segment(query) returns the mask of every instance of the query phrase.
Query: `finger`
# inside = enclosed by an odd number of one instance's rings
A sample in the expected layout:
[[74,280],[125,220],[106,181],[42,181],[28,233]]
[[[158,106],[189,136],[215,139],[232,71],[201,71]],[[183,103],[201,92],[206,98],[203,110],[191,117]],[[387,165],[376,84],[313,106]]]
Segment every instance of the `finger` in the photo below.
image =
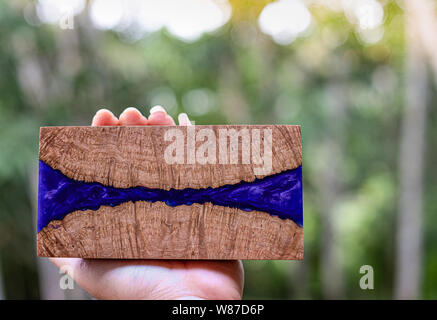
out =
[[147,125],[148,121],[146,117],[142,115],[140,111],[138,109],[132,107],[126,108],[120,116],[120,125],[125,126],[140,126]]
[[115,126],[119,125],[119,121],[117,117],[110,111],[106,109],[99,109],[93,118],[92,122],[92,126]]
[[[95,298],[100,299],[175,299],[185,295],[183,288],[179,288],[177,284],[182,282],[181,276],[180,272],[174,272],[173,265],[179,265],[182,272],[185,270],[184,264],[176,261],[158,260],[136,260],[90,259],[68,258],[50,258],[50,261],[60,268],[63,273],[67,273],[71,278],[91,295]],[[169,290],[161,290],[160,287],[169,280],[165,287]],[[195,294],[188,293],[190,296]]]
[[180,126],[191,126],[192,124],[188,117],[189,116],[185,113],[182,113],[178,115],[178,122]]
[[100,259],[55,258],[49,260],[59,267],[63,273],[67,273],[75,282],[97,299],[180,299],[184,298],[219,299],[241,299],[244,282],[244,273],[241,261],[201,261],[153,260],[122,260]]
[[244,281],[244,271],[242,262],[239,260],[217,261],[211,260],[206,261],[196,260],[198,261],[193,261],[188,265],[186,265],[187,273],[185,277],[186,284],[197,297],[201,297],[205,299],[213,299],[217,300],[228,299],[241,299],[243,293]]
[[168,115],[163,107],[159,106],[154,106],[150,111],[150,115],[148,121],[149,125],[175,125],[175,123],[172,117]]
[[136,290],[134,285],[123,276],[123,274],[118,274],[118,268],[123,269],[123,267],[129,268],[135,261],[111,260],[99,259],[61,258],[50,258],[50,261],[56,265],[62,272],[68,274],[74,281],[95,298],[102,299],[124,299],[128,298],[141,297]]
[[81,259],[75,258],[49,258],[49,260],[59,268],[61,269],[71,276],[73,276],[69,273],[74,270],[74,269],[78,262],[79,264]]

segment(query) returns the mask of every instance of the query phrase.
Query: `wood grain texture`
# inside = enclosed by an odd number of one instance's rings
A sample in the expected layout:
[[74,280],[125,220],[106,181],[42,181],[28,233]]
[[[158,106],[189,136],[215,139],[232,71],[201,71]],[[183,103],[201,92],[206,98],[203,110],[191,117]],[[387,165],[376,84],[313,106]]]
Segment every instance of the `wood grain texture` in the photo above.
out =
[[159,202],[153,203],[139,201],[135,203],[129,202],[116,207],[105,207],[100,209],[98,214],[93,211],[77,211],[67,216],[61,221],[55,221],[51,223],[38,234],[38,256],[53,257],[111,258],[127,259],[143,257],[156,259],[303,259],[303,230],[290,220],[283,220],[262,212],[249,212],[217,206],[211,204],[171,207]]
[[[83,258],[154,259],[303,259],[303,229],[290,219],[282,219],[262,211],[248,211],[205,203],[171,207],[163,202],[136,201],[123,203],[114,207],[102,206],[97,210],[73,211],[60,220],[54,220],[37,233],[37,255],[44,257],[79,257]],[[273,137],[272,152],[272,172],[266,175],[255,175],[254,164],[205,164],[168,164],[164,158],[164,151],[169,143],[164,140],[164,133],[171,127],[45,127],[40,129],[40,140],[39,159],[75,181],[94,182],[117,188],[145,187],[167,190],[173,189],[217,187],[246,181],[251,182],[255,179],[297,168],[302,165],[301,133],[300,127],[287,125],[261,126],[195,126],[195,132],[206,128],[211,129],[219,136],[218,129],[271,129]],[[187,127],[173,127],[181,130],[187,138]],[[240,144],[239,159],[242,157]]]
[[[207,186],[214,187],[246,181],[252,181],[257,177],[261,178],[265,175],[254,175],[254,164],[241,164],[234,166],[215,164],[206,164],[201,166],[201,171],[199,164],[167,164],[164,160],[164,151],[168,144],[163,138],[164,133],[169,127],[156,126],[158,127],[137,127],[43,127],[40,131],[40,159],[52,167],[61,171],[67,176],[76,180],[91,182],[98,182],[103,184],[121,188],[140,186],[163,189],[201,188]],[[273,141],[272,152],[274,156],[272,160],[272,174],[295,168],[302,164],[301,138],[300,126],[289,126],[285,125],[271,126],[200,126],[196,125],[196,131],[210,127],[218,135],[218,129],[231,129],[240,130],[244,128],[272,129]],[[186,138],[186,127],[176,127],[182,130]]]

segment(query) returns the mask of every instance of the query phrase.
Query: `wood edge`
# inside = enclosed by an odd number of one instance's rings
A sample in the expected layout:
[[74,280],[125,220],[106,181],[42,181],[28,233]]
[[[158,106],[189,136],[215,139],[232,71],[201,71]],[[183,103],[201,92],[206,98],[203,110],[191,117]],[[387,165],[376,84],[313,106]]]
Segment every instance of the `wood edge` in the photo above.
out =
[[[90,126],[92,125],[86,126],[79,126],[74,125],[70,126],[44,126],[40,127],[40,132],[42,128],[44,130],[48,129],[52,129],[73,128],[91,128],[95,129],[110,128],[148,128],[171,127],[182,127],[179,125],[167,125],[133,126]],[[196,124],[195,127],[226,127],[224,126],[231,127],[299,127],[299,133],[301,129],[301,125],[295,124],[219,124],[210,125],[202,124]]]

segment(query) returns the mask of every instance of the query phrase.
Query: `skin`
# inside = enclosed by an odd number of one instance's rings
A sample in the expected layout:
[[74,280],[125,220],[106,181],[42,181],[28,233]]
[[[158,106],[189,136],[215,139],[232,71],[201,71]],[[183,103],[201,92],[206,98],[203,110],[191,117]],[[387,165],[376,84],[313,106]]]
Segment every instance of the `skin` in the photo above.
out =
[[[244,282],[244,273],[241,261],[183,260],[119,260],[97,259],[61,258],[50,258],[52,262],[72,277],[77,283],[94,297],[98,299],[241,299]],[[117,118],[110,110],[102,109],[97,112],[92,121],[92,126],[134,126],[157,125],[175,125],[173,118],[167,114],[161,106],[154,106],[148,118],[135,108],[128,108]],[[178,118],[179,125],[191,125],[187,115],[181,113]]]

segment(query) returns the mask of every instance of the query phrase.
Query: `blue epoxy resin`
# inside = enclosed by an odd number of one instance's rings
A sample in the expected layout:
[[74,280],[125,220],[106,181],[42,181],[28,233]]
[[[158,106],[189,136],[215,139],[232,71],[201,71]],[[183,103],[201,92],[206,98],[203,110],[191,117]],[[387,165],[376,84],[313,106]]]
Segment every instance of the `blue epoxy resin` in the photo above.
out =
[[196,203],[202,204],[206,202],[210,202],[215,205],[237,208],[247,211],[255,210],[265,212],[283,219],[290,219],[302,228],[303,221],[302,186],[302,168],[300,167],[260,179],[256,179],[252,182],[245,182],[213,188],[192,189],[188,188],[179,190],[173,189],[169,190],[155,189],[143,187],[121,188],[109,187],[96,182],[88,183],[74,180],[69,178],[59,171],[52,168],[40,159],[39,164],[38,226],[38,232],[46,226],[53,220],[62,220],[67,214],[79,210],[97,210],[102,206],[116,206],[129,201],[148,201],[153,202],[160,201],[165,202],[168,206],[189,205]]

